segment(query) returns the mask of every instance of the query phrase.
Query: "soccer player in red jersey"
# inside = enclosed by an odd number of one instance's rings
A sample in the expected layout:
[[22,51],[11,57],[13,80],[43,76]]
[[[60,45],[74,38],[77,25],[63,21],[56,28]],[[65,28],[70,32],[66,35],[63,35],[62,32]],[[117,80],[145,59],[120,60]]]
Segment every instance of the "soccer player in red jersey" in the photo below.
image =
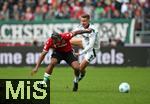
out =
[[93,30],[89,29],[85,29],[83,30],[79,30],[71,32],[66,33],[62,33],[58,34],[59,33],[53,33],[51,37],[49,38],[48,39],[45,44],[42,52],[38,60],[34,69],[32,70],[31,75],[33,75],[37,72],[39,67],[45,56],[48,52],[51,47],[53,50],[53,52],[51,56],[51,60],[45,72],[44,77],[42,84],[47,83],[45,82],[49,81],[49,77],[51,76],[53,69],[54,68],[56,64],[60,63],[61,60],[65,60],[74,70],[74,75],[75,75],[73,91],[77,91],[78,87],[79,73],[80,69],[79,71],[80,66],[78,60],[77,62],[77,57],[74,55],[72,47],[70,41],[71,38],[78,34],[87,33],[89,33]]

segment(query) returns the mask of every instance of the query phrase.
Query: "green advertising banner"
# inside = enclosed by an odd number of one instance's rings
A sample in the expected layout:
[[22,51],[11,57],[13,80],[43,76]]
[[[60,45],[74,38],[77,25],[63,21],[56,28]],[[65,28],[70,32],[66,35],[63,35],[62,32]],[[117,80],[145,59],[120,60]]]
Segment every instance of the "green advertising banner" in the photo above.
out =
[[[8,22],[2,21],[0,23],[0,42],[14,42],[12,43],[19,42],[31,42],[34,40],[36,40],[42,42],[48,37],[49,37],[51,33],[55,31],[56,32],[60,33],[63,32],[67,32],[72,30],[79,25],[79,21],[60,20],[58,21],[45,21],[39,22],[35,21],[29,22],[22,21],[24,22],[12,21],[6,21]],[[132,44],[134,39],[134,26],[135,22],[134,19],[101,19],[97,21],[92,21],[92,22],[95,26],[96,29],[98,29],[101,41],[107,41],[111,38],[112,39],[121,39],[123,42]]]

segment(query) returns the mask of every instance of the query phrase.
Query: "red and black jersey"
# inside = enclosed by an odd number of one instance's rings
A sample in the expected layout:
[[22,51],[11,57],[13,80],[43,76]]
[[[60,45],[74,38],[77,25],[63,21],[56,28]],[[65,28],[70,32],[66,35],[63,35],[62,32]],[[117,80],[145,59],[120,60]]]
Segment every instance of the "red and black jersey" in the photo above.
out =
[[48,52],[50,48],[52,48],[57,51],[62,52],[67,52],[72,51],[72,47],[70,41],[70,40],[72,37],[72,33],[63,33],[59,35],[63,38],[62,39],[61,41],[54,44],[53,39],[52,38],[48,38],[48,39],[45,44],[43,50],[44,51]]

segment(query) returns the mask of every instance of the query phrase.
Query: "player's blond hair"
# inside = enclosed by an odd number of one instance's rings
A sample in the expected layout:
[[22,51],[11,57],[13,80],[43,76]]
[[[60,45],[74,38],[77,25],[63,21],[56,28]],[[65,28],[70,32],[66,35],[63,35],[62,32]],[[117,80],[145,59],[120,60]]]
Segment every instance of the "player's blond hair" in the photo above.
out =
[[80,16],[82,17],[80,18],[85,18],[90,19],[90,15],[88,14],[84,14]]

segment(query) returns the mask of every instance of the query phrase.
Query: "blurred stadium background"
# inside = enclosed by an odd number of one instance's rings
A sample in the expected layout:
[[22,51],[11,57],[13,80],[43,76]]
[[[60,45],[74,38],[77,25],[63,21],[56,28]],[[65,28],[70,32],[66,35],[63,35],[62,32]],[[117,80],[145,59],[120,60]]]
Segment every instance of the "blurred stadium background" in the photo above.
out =
[[[91,21],[97,28],[99,30],[101,43],[101,49],[95,60],[91,62],[88,68],[87,77],[81,83],[79,93],[75,94],[71,93],[73,76],[71,68],[67,66],[65,62],[62,62],[60,67],[55,68],[52,80],[52,92],[51,96],[52,104],[121,104],[149,104],[150,102],[149,98],[150,94],[150,85],[149,83],[150,79],[149,75],[150,71],[149,69],[150,63],[150,0],[0,0],[0,79],[19,78],[42,78],[43,76],[44,69],[49,62],[49,58],[52,51],[47,55],[42,65],[43,66],[39,72],[35,77],[30,77],[30,72],[36,61],[42,49],[44,41],[47,39],[52,32],[67,32],[73,30],[73,28],[79,24],[79,18],[81,14],[86,13],[91,14]],[[131,84],[131,93],[124,95],[118,93],[118,84],[125,80]],[[80,56],[78,61],[82,60],[83,56]],[[79,50],[76,46],[75,49]]]

